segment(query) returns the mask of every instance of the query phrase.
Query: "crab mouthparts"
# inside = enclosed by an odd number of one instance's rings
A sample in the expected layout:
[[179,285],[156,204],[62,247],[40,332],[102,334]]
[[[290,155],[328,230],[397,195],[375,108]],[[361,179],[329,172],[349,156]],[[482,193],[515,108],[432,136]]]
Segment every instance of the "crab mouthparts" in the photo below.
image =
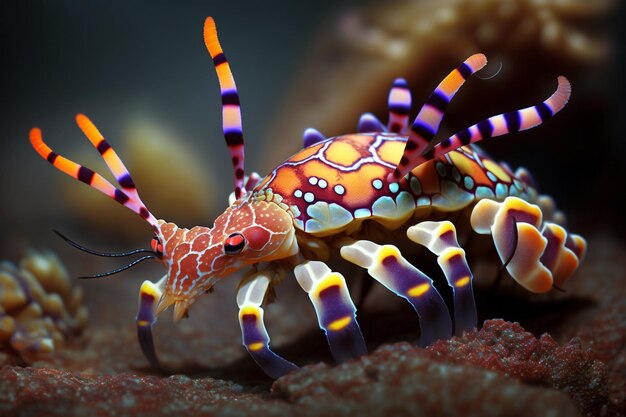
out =
[[178,322],[181,318],[185,318],[188,317],[188,311],[190,304],[188,301],[184,300],[179,300],[174,303],[174,314],[173,312],[174,321]]
[[191,306],[192,301],[187,299],[177,299],[171,295],[164,295],[161,299],[158,305],[156,313],[158,317],[159,315],[170,306],[173,304],[174,305],[173,318],[175,322],[179,321],[179,320],[188,316],[188,311],[190,304]]

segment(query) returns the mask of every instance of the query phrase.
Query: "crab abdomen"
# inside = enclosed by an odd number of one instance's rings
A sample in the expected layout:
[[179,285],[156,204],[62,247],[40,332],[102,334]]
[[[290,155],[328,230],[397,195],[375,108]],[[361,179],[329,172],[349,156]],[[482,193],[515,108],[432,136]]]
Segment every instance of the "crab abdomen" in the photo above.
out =
[[533,199],[536,195],[534,188],[524,180],[515,176],[508,167],[494,161],[473,145],[466,146],[417,167],[398,182],[389,183],[385,179],[395,168],[402,155],[407,136],[387,133],[345,135],[333,138],[305,148],[275,168],[253,191],[258,195],[270,191],[282,197],[282,202],[290,206],[295,216],[294,220],[296,227],[308,233],[320,236],[337,234],[349,227],[352,222],[370,219],[378,221],[392,228],[401,225],[417,210],[437,210],[447,212],[459,210],[482,198],[503,199],[508,196],[518,196],[525,199]]

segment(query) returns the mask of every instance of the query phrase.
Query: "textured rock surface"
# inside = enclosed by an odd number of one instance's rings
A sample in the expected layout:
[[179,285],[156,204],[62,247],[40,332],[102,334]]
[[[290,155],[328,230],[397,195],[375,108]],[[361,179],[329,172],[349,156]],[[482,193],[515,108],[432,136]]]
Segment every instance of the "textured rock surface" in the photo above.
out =
[[608,397],[607,366],[595,359],[590,350],[583,349],[579,340],[575,339],[563,346],[559,346],[550,335],[544,334],[538,339],[526,331],[517,323],[510,323],[503,320],[486,321],[479,332],[446,341],[439,341],[428,347],[428,351],[433,353],[440,360],[456,363],[474,365],[500,372],[530,384],[546,386],[566,392],[579,408],[588,414],[599,415],[606,406]]
[[33,416],[42,414],[54,416],[89,415],[131,415],[136,416],[173,415],[252,415],[257,412],[266,415],[282,415],[289,408],[277,402],[270,403],[265,400],[267,394],[246,393],[243,388],[237,384],[205,378],[196,380],[180,375],[163,378],[125,374],[114,376],[98,376],[53,370],[10,368],[6,367],[0,373],[0,389],[5,400],[0,406],[0,415],[23,415]]
[[386,346],[360,361],[328,369],[325,365],[312,366],[282,378],[275,383],[274,391],[304,409],[303,415],[363,415],[380,416],[385,415],[506,416],[578,416],[577,410],[562,392],[526,385],[517,380],[476,367],[458,365],[433,360],[424,352],[406,343]]
[[[518,297],[515,292],[478,293],[481,317],[502,317],[506,320],[488,320],[480,331],[437,343],[426,349],[415,348],[405,341],[415,338],[416,321],[407,307],[391,298],[372,297],[358,316],[372,354],[353,362],[334,367],[306,295],[289,279],[277,289],[278,302],[268,308],[266,317],[273,345],[280,354],[306,367],[271,384],[240,346],[232,283],[225,283],[191,309],[191,319],[174,326],[165,316],[156,327],[156,343],[164,364],[174,376],[157,374],[149,369],[137,345],[132,320],[136,306],[137,282],[122,279],[90,283],[85,299],[94,315],[83,339],[73,342],[48,362],[34,362],[35,368],[5,367],[0,370],[0,415],[272,415],[529,415],[572,416],[579,415],[624,416],[626,321],[623,248],[616,240],[597,238],[590,240],[590,252],[583,268],[568,284],[566,293],[543,297]],[[96,270],[103,265],[90,265],[87,269]]]

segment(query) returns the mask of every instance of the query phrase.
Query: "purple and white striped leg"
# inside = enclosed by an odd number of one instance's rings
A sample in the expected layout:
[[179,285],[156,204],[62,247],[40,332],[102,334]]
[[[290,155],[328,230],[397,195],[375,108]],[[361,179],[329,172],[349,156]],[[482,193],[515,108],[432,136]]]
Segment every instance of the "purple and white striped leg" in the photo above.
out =
[[297,266],[294,271],[297,280],[301,287],[308,293],[316,312],[320,328],[324,330],[334,359],[339,363],[367,354],[367,349],[360,328],[356,319],[356,309],[348,291],[345,279],[340,273],[332,272],[327,265],[319,261],[308,261]]
[[378,281],[391,291],[409,301],[417,313],[420,320],[421,334],[417,344],[421,346],[425,346],[439,339],[448,339],[452,333],[452,325],[449,313],[444,301],[433,285],[433,281],[428,276],[412,265],[403,257],[398,248],[392,245],[379,245],[366,240],[360,240],[341,247],[341,256],[348,261],[368,270],[369,275]]
[[161,370],[162,368],[155,351],[152,332],[152,326],[156,323],[157,317],[157,308],[161,299],[168,275],[165,275],[156,283],[147,280],[142,283],[140,290],[138,312],[136,317],[137,333],[139,342],[143,353],[153,368]]
[[454,225],[449,221],[425,221],[411,227],[407,230],[407,236],[413,241],[426,247],[432,252],[438,256],[437,261],[443,271],[448,283],[453,288],[455,335],[460,335],[465,331],[475,328],[477,324],[477,315],[472,285],[473,276],[467,263],[464,250],[459,246]]
[[264,311],[261,306],[270,284],[270,278],[265,272],[261,271],[245,280],[238,290],[237,295],[237,302],[239,309],[239,321],[242,333],[242,340],[244,346],[255,361],[269,377],[276,379],[298,368],[295,364],[289,362],[272,351],[269,346],[270,339],[263,321]]

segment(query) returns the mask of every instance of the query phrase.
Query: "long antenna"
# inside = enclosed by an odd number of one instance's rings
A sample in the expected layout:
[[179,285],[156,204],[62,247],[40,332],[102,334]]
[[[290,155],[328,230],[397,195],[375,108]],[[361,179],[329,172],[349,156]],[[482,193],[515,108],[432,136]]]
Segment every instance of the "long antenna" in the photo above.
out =
[[57,230],[53,230],[57,235],[70,245],[77,249],[90,254],[103,257],[124,257],[132,255],[139,253],[155,253],[150,249],[138,249],[125,252],[111,253],[95,251],[95,250],[88,248],[73,241],[58,231]]
[[32,146],[40,156],[62,172],[86,184],[113,199],[138,214],[152,226],[157,228],[157,220],[145,206],[139,197],[133,181],[128,171],[112,148],[88,118],[79,113],[76,117],[76,122],[95,148],[96,148],[115,177],[120,188],[116,187],[99,174],[90,169],[56,153],[44,142],[41,130],[36,127],[31,129],[29,137]]
[[245,173],[244,168],[244,143],[240,103],[236,85],[228,62],[223,52],[217,36],[217,32],[215,23],[212,17],[207,17],[204,26],[204,38],[205,44],[213,60],[219,81],[220,85],[222,101],[222,116],[224,137],[230,153],[234,172],[234,177],[235,197],[238,199],[245,195],[244,180]]
[[111,271],[90,276],[82,276],[78,279],[93,279],[100,278],[116,274],[126,270],[132,267],[145,260],[157,258],[156,254],[152,256],[148,255],[131,262],[131,263],[120,268]]

